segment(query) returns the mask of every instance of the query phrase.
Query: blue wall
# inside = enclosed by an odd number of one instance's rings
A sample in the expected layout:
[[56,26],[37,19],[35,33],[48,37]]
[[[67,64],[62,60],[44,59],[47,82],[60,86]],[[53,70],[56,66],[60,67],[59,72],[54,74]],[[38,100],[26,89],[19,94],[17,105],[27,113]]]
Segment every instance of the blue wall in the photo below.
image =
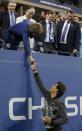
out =
[[80,52],[80,56],[82,59],[82,26],[81,28],[81,41]]
[[[30,68],[27,61],[27,65],[28,65],[26,68],[24,61],[24,54],[19,52],[7,51],[0,51],[0,131],[26,131],[30,129],[30,131],[45,131],[44,126],[41,120],[41,112],[35,108],[33,107],[40,106],[41,104],[41,97],[43,97],[36,84],[32,73]],[[36,59],[39,71],[42,79],[46,86],[49,87],[54,83],[59,80],[63,81],[66,85],[67,86],[67,90],[65,96],[61,99],[64,100],[67,108],[67,112],[69,116],[69,123],[65,125],[65,131],[76,131],[82,131],[82,87],[81,89],[82,83],[82,59],[78,58],[70,57],[59,56],[53,55],[35,53],[33,54]],[[31,112],[32,114],[32,120],[31,117]],[[32,113],[31,109],[33,109]],[[31,105],[31,103],[32,104],[32,108]],[[32,99],[32,103],[31,102]]]

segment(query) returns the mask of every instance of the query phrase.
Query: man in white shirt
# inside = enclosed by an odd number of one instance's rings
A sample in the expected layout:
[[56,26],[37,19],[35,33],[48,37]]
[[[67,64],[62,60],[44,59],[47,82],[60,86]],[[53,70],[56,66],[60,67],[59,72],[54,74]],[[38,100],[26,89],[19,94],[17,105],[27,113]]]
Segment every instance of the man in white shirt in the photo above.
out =
[[[35,23],[37,22],[33,19],[31,18],[35,15],[35,11],[34,7],[32,7],[27,10],[26,11],[25,15],[21,16],[16,19],[16,24],[24,21],[27,20],[29,24],[34,23]],[[32,39],[29,38],[30,43],[30,48],[33,49],[34,43],[34,38],[30,38]],[[19,45],[20,47],[21,42]]]
[[35,23],[36,21],[33,19],[31,18],[35,15],[35,11],[34,7],[32,7],[27,10],[26,11],[25,15],[21,16],[16,19],[16,23],[19,23],[25,21],[23,20],[28,20],[30,24],[31,23]]

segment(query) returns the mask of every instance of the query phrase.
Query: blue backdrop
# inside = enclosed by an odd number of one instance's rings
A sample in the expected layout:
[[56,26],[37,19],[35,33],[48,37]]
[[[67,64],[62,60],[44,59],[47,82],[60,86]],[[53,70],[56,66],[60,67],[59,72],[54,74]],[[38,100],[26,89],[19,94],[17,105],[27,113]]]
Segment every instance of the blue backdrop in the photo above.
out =
[[79,8],[75,6],[68,4],[64,3],[66,4],[62,4],[60,3],[59,5],[59,2],[51,0],[52,1],[48,0],[26,0],[24,1],[28,1],[40,4],[41,3],[46,4],[46,5],[58,8],[63,9],[70,10],[70,9],[75,11],[76,13],[81,14],[82,14],[82,8],[80,6]]
[[[25,67],[24,58],[24,54],[19,52],[11,51],[0,51],[0,131],[28,131],[26,130],[35,131],[45,131],[44,126],[41,120],[41,112],[39,108],[43,105],[43,97],[40,92],[35,82],[33,75],[29,66]],[[33,54],[36,59],[39,71],[42,79],[46,86],[48,87],[59,80],[64,81],[67,87],[67,90],[65,95],[64,98],[62,98],[65,102],[66,107],[69,118],[69,122],[65,125],[65,131],[82,131],[82,87],[81,89],[82,83],[82,59],[78,58],[70,57],[59,56],[53,55],[35,53]]]

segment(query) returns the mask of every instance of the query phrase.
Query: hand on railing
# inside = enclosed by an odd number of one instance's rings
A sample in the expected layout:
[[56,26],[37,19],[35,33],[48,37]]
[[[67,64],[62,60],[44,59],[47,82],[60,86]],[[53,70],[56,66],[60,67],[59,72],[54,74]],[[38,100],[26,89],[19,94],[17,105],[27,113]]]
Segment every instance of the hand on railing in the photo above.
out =
[[5,41],[2,39],[0,39],[1,50],[2,49],[4,49],[5,45]]

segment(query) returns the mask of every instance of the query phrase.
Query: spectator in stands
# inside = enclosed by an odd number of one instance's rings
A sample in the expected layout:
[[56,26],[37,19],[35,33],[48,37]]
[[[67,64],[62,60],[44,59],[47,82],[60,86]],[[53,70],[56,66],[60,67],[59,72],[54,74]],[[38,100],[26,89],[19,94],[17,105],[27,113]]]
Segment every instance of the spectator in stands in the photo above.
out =
[[61,17],[60,12],[56,12],[56,18],[60,18]]
[[40,46],[41,48],[41,42],[39,46],[38,41],[42,42],[42,47],[44,48],[44,52],[49,53],[56,51],[55,50],[55,30],[56,26],[54,22],[53,21],[53,16],[54,12],[53,11],[49,11],[47,15],[47,16],[46,20],[42,21],[41,23],[43,26],[43,32],[41,36],[39,37],[41,38],[37,38],[35,44],[36,42],[34,50],[39,50]]
[[59,53],[57,54],[64,55],[74,55],[76,56],[79,51],[80,45],[80,35],[81,37],[80,27],[79,23],[75,22],[74,19],[75,13],[72,11],[68,11],[67,13],[67,17],[65,21],[62,21],[58,23],[57,28],[57,45]]
[[16,19],[16,23],[19,23],[25,21],[23,20],[27,20],[31,23],[33,23],[37,22],[33,19],[31,18],[35,15],[35,11],[34,7],[32,7],[27,10],[26,11],[25,15],[23,16],[21,16]]
[[1,39],[5,40],[5,37],[7,37],[7,31],[9,27],[13,26],[16,22],[16,17],[17,17],[15,13],[16,5],[16,3],[14,2],[9,2],[7,7],[8,9],[8,11],[1,11],[0,14],[0,20],[1,34]]
[[[17,24],[16,24],[13,26],[9,28],[8,32],[8,36],[6,40],[8,42],[12,44],[11,34],[12,35],[13,33],[14,37],[18,38],[17,37],[19,38],[20,37],[23,42],[26,56],[30,54],[32,52],[30,50],[29,37],[33,38],[33,37],[37,36],[38,38],[38,35],[42,33],[43,29],[41,24],[40,23],[36,23],[30,24],[26,21],[22,22],[21,22]],[[19,41],[20,43],[20,38]]]
[[76,15],[74,18],[74,21],[79,23],[79,19]]
[[41,22],[45,20],[46,18],[45,12],[43,11],[42,11],[39,18],[39,22]]
[[0,12],[5,10],[3,5],[1,3],[0,6]]
[[57,17],[55,21],[56,21],[56,26],[61,20],[61,18],[59,17]]
[[52,20],[55,24],[56,20],[56,12],[54,12],[52,19]]
[[[29,24],[37,22],[32,18],[35,14],[35,8],[34,7],[30,7],[27,11],[26,9],[26,12],[24,16],[21,16],[16,19],[16,23],[19,23],[25,21],[25,20],[29,22]],[[34,42],[34,38],[31,39],[32,38],[29,38],[30,40],[30,48],[33,48]],[[19,45],[20,45],[20,44],[19,43]]]

